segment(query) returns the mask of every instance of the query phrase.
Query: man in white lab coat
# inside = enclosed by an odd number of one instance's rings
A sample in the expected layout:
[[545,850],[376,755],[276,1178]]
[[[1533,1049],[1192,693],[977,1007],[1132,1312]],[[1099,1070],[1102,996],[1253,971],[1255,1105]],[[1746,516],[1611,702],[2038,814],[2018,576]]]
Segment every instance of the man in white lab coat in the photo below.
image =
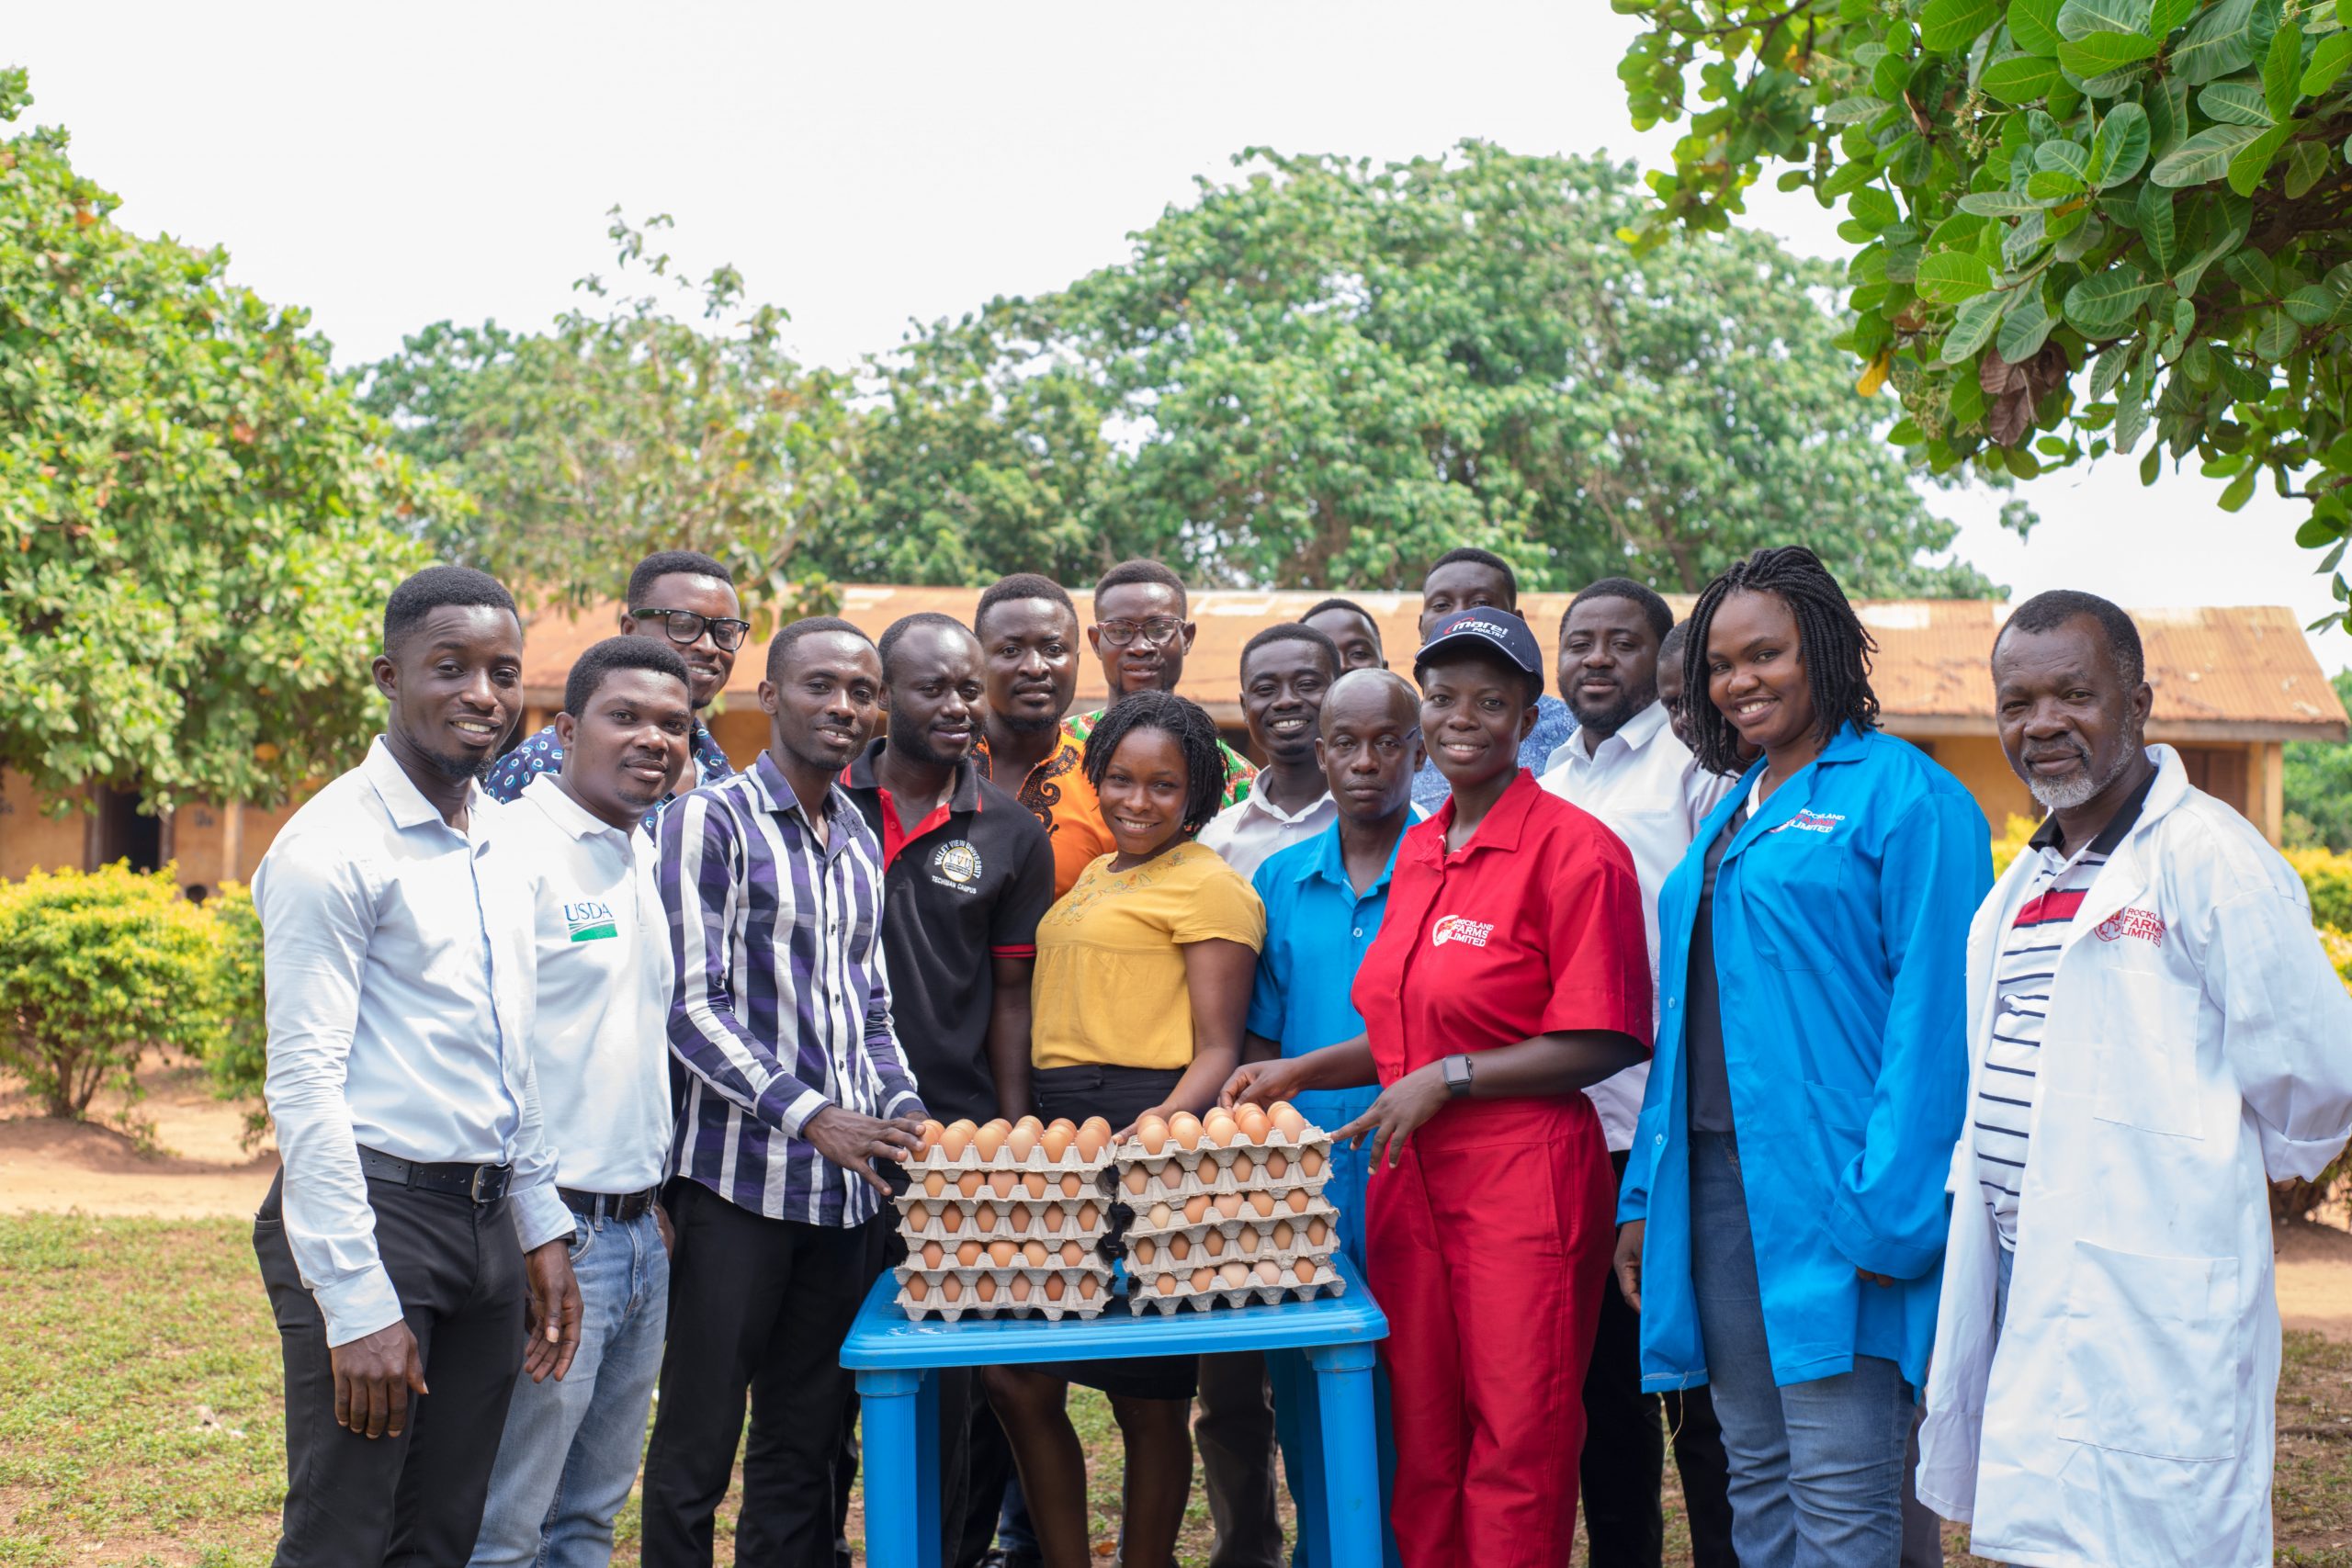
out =
[[2151,701],[2136,628],[2108,601],[2072,592],[2037,595],[2012,614],[1994,649],[1996,707],[2007,760],[2052,816],[1980,908],[1970,936],[1970,1122],[1953,1154],[1951,1219],[1917,1484],[1924,1502],[1973,1527],[1972,1551],[2007,1563],[2068,1568],[2225,1568],[2270,1562],[2275,1392],[2280,1355],[2265,1181],[2316,1174],[2352,1134],[2352,999],[2320,952],[2299,879],[2242,816],[2188,784],[2176,751],[2143,742]]

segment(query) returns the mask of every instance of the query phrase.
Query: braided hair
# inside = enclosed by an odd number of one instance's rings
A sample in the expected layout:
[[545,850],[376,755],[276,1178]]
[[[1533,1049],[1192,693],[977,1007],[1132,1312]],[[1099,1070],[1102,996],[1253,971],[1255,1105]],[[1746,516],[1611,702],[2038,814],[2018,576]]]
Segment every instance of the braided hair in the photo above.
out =
[[1796,625],[1815,715],[1816,737],[1825,745],[1849,722],[1866,731],[1879,727],[1880,705],[1868,678],[1876,647],[1837,581],[1815,552],[1803,545],[1763,548],[1733,565],[1705,587],[1688,619],[1689,630],[1682,654],[1685,697],[1698,743],[1699,761],[1713,773],[1739,773],[1739,733],[1709,698],[1708,649],[1712,621],[1723,604],[1736,592],[1775,594],[1787,605]]
[[1119,700],[1103,714],[1084,742],[1083,773],[1098,792],[1118,747],[1129,735],[1141,730],[1160,730],[1175,739],[1185,761],[1189,787],[1182,831],[1187,838],[1198,832],[1220,809],[1226,786],[1226,766],[1218,728],[1204,708],[1187,699],[1157,690],[1144,690]]

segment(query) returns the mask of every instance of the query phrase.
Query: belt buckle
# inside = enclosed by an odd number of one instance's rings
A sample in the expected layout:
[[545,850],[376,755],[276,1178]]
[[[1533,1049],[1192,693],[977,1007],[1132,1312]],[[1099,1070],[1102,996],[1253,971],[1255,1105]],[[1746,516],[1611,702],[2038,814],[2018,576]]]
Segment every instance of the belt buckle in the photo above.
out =
[[484,1179],[491,1170],[491,1167],[485,1165],[475,1167],[469,1184],[469,1194],[470,1201],[479,1205],[485,1201],[482,1193]]

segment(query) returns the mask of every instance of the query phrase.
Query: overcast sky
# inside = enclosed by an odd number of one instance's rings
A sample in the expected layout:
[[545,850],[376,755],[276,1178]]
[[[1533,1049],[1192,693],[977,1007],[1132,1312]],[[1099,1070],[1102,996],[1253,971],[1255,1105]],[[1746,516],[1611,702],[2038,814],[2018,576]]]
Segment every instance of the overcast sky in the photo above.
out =
[[[392,352],[403,333],[443,317],[536,328],[569,303],[572,278],[611,266],[605,210],[674,216],[668,249],[692,268],[732,261],[756,298],[786,305],[802,356],[839,367],[899,342],[908,323],[956,314],[996,294],[1046,291],[1125,254],[1125,238],[1250,144],[1388,159],[1436,152],[1466,136],[1532,152],[1599,151],[1663,164],[1668,136],[1632,133],[1613,69],[1630,28],[1600,0],[1451,6],[1195,1],[1181,6],[786,4],[318,6],[19,3],[0,48],[31,71],[35,119],[70,128],[77,166],[126,198],[119,218],[137,230],[230,247],[233,276],[274,302],[307,304],[344,364]],[[2043,522],[2028,543],[1996,527],[1997,497],[1935,494],[1929,503],[1962,525],[1958,552],[2020,595],[2054,585],[2090,588],[2131,604],[2287,604],[2305,621],[2329,608],[2326,586],[2290,539],[2300,509],[2264,494],[2233,518],[2214,508],[2221,486],[2188,471],[2144,491],[2126,460],[2025,486]],[[1831,255],[1841,246],[1810,199],[1765,191],[1757,219],[1799,250]],[[2333,631],[2314,639],[2329,671],[2352,662],[2352,638]]]

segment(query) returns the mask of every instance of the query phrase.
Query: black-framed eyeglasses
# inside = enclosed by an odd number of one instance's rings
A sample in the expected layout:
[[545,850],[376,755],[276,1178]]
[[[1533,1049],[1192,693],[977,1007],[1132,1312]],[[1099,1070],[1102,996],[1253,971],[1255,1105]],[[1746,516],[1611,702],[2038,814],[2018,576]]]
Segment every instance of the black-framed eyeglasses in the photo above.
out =
[[707,617],[693,612],[647,607],[633,609],[630,615],[640,622],[659,618],[669,639],[679,646],[690,646],[699,640],[707,630],[716,647],[725,651],[739,649],[752,627],[748,621],[730,617]]
[[1139,637],[1150,646],[1164,647],[1177,639],[1182,632],[1182,623],[1173,617],[1155,616],[1139,623],[1120,618],[1099,623],[1098,628],[1102,640],[1114,647],[1126,647]]

